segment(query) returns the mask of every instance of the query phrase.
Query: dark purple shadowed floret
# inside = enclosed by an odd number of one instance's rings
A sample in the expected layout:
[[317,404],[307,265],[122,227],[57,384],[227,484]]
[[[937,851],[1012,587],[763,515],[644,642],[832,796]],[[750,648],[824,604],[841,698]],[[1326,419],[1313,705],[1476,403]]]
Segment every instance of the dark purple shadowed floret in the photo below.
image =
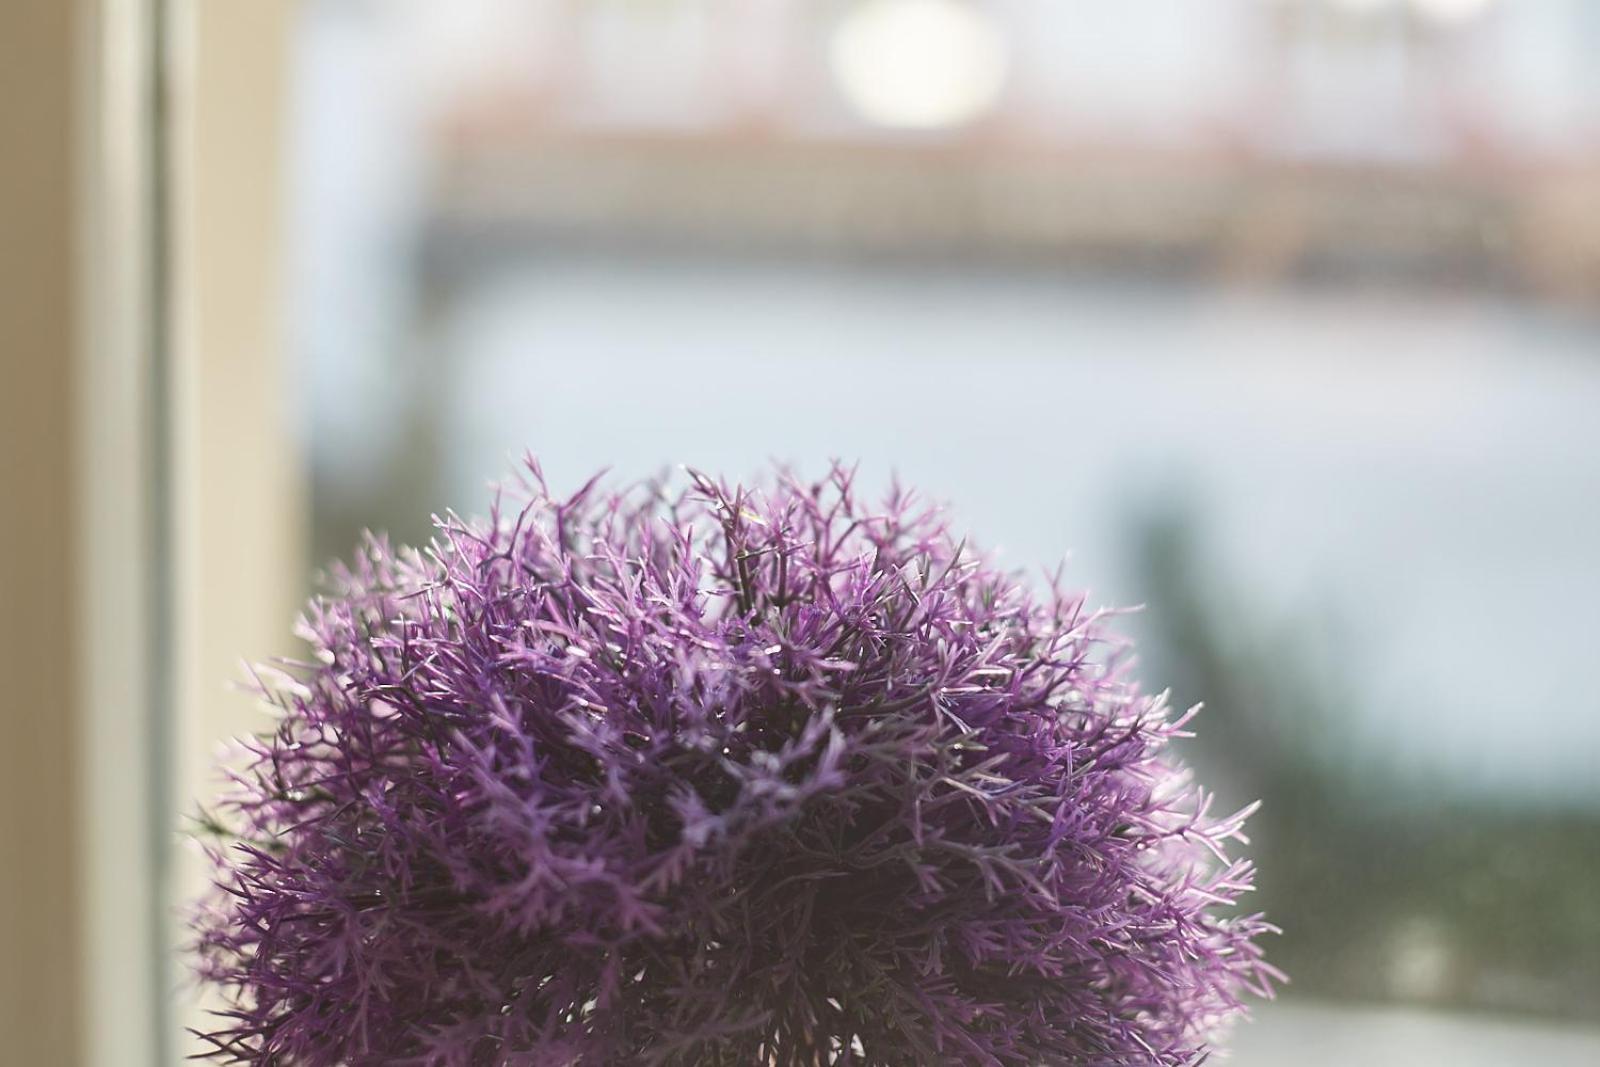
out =
[[214,1061],[290,1067],[703,1065],[762,1067],[1197,1063],[1247,991],[1267,996],[1277,978],[1255,942],[1270,926],[1231,907],[1251,883],[1250,865],[1226,857],[1246,813],[1217,818],[1167,747],[1184,725],[1123,677],[1099,616],[1056,587],[1039,592],[951,538],[938,514],[897,489],[879,508],[861,504],[844,469],[813,485],[783,473],[758,492],[695,477],[682,495],[653,484],[610,496],[591,485],[565,501],[550,498],[533,464],[525,484],[483,523],[447,518],[427,552],[396,551],[371,538],[302,622],[316,657],[261,686],[280,713],[275,733],[255,740],[218,815],[217,888],[195,918],[201,978],[225,989],[231,1005],[208,1037]]

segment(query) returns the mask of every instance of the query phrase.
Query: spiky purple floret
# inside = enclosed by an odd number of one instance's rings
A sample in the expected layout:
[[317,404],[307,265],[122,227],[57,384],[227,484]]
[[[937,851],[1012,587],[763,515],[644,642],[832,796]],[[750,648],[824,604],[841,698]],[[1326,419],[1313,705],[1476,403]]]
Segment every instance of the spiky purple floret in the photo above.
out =
[[393,552],[373,538],[303,620],[317,657],[262,690],[282,710],[275,734],[256,740],[224,808],[234,846],[216,855],[218,892],[196,919],[202,977],[229,990],[233,1008],[210,1038],[215,1060],[263,1065],[673,1065],[1190,1064],[1204,1055],[1207,1035],[1277,977],[1254,942],[1268,925],[1228,909],[1251,882],[1251,868],[1224,855],[1244,817],[1211,818],[1204,795],[1164,750],[1183,725],[1122,678],[1098,616],[1057,588],[1042,597],[953,541],[939,517],[896,490],[877,510],[860,505],[844,470],[811,485],[784,474],[758,493],[699,478],[674,498],[656,486],[552,500],[533,466],[525,506],[478,523],[448,518],[429,552]]

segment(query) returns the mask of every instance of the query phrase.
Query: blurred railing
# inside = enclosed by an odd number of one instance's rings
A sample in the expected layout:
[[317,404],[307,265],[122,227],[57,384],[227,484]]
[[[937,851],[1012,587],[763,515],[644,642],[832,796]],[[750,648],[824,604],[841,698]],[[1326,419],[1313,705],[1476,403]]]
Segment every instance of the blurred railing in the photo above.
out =
[[420,81],[432,158],[431,235],[488,249],[532,241],[635,239],[697,245],[996,257],[1267,281],[1353,276],[1484,287],[1584,301],[1600,293],[1600,87],[1585,71],[1600,42],[1600,11],[1571,0],[1500,4],[1478,0],[1235,0],[1202,5],[880,0],[843,3],[593,0],[535,4],[446,33],[449,17],[414,28],[419,38],[454,42],[419,49],[431,58]]

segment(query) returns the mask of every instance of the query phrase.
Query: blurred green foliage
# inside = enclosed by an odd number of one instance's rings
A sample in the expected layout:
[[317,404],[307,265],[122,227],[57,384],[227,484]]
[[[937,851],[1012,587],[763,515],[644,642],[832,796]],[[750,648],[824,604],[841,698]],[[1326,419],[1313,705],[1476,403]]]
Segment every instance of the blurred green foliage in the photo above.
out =
[[[1423,775],[1348,728],[1340,716],[1352,700],[1348,671],[1359,670],[1359,651],[1311,620],[1272,626],[1204,550],[1195,508],[1168,505],[1135,513],[1130,539],[1140,591],[1151,609],[1144,615],[1146,676],[1172,684],[1174,705],[1206,702],[1185,752],[1228,810],[1259,797],[1265,806],[1250,822],[1251,853],[1260,866],[1258,905],[1285,931],[1268,956],[1291,974],[1294,991],[1325,997],[1432,1004],[1593,1020],[1600,1015],[1600,813],[1542,808]],[[1463,723],[1492,747],[1496,729],[1527,729],[1528,709],[1509,708],[1498,723]]]

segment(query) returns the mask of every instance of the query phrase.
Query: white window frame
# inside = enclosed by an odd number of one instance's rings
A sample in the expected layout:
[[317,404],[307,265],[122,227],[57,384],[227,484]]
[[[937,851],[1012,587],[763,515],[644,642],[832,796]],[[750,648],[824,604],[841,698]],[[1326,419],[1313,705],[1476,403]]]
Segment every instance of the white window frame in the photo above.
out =
[[[285,81],[295,0],[77,0],[74,34],[59,42],[59,60],[75,69],[76,183],[67,210],[77,233],[72,417],[58,444],[72,453],[72,543],[74,715],[62,717],[77,774],[65,783],[20,783],[17,800],[35,802],[24,790],[58,790],[72,812],[70,885],[59,886],[63,918],[74,925],[75,1048],[65,1051],[50,1025],[19,1018],[5,1055],[89,1067],[159,1067],[180,1062],[199,1046],[184,1031],[204,1024],[200,1001],[181,959],[183,905],[204,886],[204,866],[182,835],[183,817],[215,787],[214,760],[223,740],[257,726],[254,701],[228,686],[241,678],[240,661],[289,651],[289,626],[303,590],[304,471],[291,433],[282,306]],[[22,0],[43,7],[63,0]]]

